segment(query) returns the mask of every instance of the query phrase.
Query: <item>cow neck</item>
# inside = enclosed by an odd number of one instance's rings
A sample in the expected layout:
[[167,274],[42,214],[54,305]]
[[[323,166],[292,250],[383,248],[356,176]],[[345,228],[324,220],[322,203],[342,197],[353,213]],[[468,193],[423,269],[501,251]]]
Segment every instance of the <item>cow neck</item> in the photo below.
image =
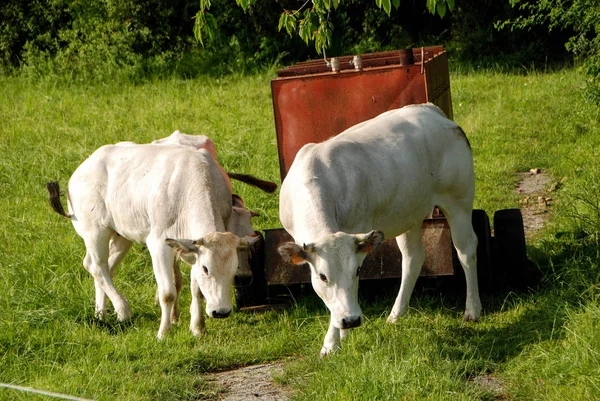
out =
[[335,205],[330,202],[325,202],[324,197],[314,196],[308,196],[304,199],[300,199],[302,213],[295,213],[294,216],[295,217],[294,224],[296,236],[296,241],[308,242],[314,242],[327,235],[335,233],[339,231],[339,226],[336,219]]

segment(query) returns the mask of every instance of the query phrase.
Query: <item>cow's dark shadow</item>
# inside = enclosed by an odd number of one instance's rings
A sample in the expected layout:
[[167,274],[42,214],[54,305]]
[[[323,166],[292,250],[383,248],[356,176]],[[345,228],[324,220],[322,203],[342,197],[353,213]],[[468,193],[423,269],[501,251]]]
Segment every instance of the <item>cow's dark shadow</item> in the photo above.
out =
[[134,327],[136,319],[140,319],[140,316],[135,316],[130,320],[122,322],[118,320],[116,314],[109,312],[107,318],[102,319],[97,318],[94,314],[93,308],[90,308],[89,312],[79,316],[75,320],[78,324],[83,324],[94,329],[97,329],[110,335],[120,335],[126,333]]

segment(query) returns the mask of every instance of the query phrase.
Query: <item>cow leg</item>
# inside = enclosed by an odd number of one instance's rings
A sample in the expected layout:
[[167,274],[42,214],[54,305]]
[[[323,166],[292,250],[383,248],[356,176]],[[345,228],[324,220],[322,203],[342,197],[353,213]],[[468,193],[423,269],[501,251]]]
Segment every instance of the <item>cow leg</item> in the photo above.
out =
[[84,266],[93,277],[95,281],[96,295],[96,315],[101,318],[106,317],[106,308],[105,293],[109,297],[114,307],[119,321],[129,320],[132,316],[131,310],[126,300],[119,292],[113,284],[109,262],[109,249],[110,233],[106,232],[99,232],[84,239],[87,251],[84,260]]
[[[101,320],[105,320],[107,316],[106,295],[100,284],[100,281],[94,278],[95,294],[95,317]],[[86,252],[83,263],[86,270],[93,276],[92,263],[92,259],[89,253]]]
[[477,248],[478,240],[472,226],[472,215],[471,208],[463,207],[456,207],[449,209],[442,208],[442,209],[447,218],[450,227],[452,240],[462,267],[465,273],[467,294],[464,320],[468,321],[473,320],[477,320],[480,316],[482,308],[479,296],[477,273]]
[[115,269],[122,261],[128,253],[132,247],[133,243],[125,238],[115,233],[111,237],[109,245],[109,258],[108,262],[111,275],[111,277],[114,277]]
[[182,275],[179,263],[176,259],[174,259],[173,266],[174,282],[176,290],[176,297],[173,308],[171,314],[171,322],[176,324],[179,320],[180,315],[179,302],[179,297],[182,287]]
[[200,336],[206,334],[205,321],[204,314],[202,308],[202,302],[203,296],[200,289],[197,281],[195,272],[196,266],[192,266],[190,285],[191,289],[192,296],[192,300],[190,310],[191,319],[190,324],[190,329],[194,336]]
[[402,255],[402,279],[400,289],[391,312],[387,320],[388,323],[396,323],[398,318],[406,313],[408,309],[411,296],[416,282],[419,276],[425,257],[424,249],[421,239],[421,224],[417,224],[407,232],[395,238]]
[[161,324],[157,335],[158,339],[162,339],[171,326],[171,316],[173,305],[177,298],[177,292],[175,286],[173,272],[174,253],[171,249],[160,236],[156,236],[150,235],[146,241],[152,260],[154,273],[158,288],[159,297],[159,301],[161,308]]
[[[175,324],[178,323],[180,315],[179,302],[179,295],[181,291],[182,285],[182,275],[181,270],[176,257],[175,256],[173,263],[173,277],[177,294],[176,300],[174,302],[173,308],[171,312],[171,323]],[[159,300],[159,292],[157,287],[155,295],[155,305],[158,306],[160,305]]]
[[[114,278],[115,268],[124,258],[132,247],[132,242],[114,233],[113,234],[110,239],[109,246],[109,255],[108,264],[111,278]],[[95,279],[95,316],[100,319],[105,319],[107,314],[106,299],[106,294],[102,288],[99,281]],[[91,256],[87,252],[84,261],[84,266],[87,271],[91,273]]]
[[330,324],[326,335],[323,346],[320,352],[321,356],[325,356],[340,349],[341,347],[341,338],[340,329],[334,326],[333,321],[333,316],[330,320]]

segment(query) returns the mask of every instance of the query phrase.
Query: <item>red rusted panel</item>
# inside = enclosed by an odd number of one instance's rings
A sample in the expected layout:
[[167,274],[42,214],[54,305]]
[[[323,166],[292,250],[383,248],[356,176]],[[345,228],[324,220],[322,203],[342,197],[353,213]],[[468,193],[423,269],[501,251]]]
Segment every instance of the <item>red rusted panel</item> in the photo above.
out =
[[381,67],[365,70],[321,74],[299,77],[272,80],[272,89],[279,154],[281,176],[283,180],[297,153],[304,144],[315,142],[322,142],[352,126],[369,119],[389,110],[399,108],[407,104],[423,103],[427,101],[424,86],[424,78],[418,66],[400,68],[396,67]]
[[[273,105],[279,153],[280,173],[283,180],[297,153],[304,144],[322,142],[359,123],[372,118],[386,111],[412,104],[424,103],[428,101],[435,103],[451,117],[452,115],[447,57],[441,46],[413,49],[414,65],[400,65],[400,51],[378,53],[362,55],[364,69],[356,70],[349,63],[353,56],[340,57],[340,72],[331,72],[323,60],[315,60],[306,62],[278,71],[279,77],[271,81]],[[424,66],[420,61],[425,60]]]
[[[396,65],[407,65],[411,64],[402,61],[406,59],[403,51],[395,50],[393,51],[370,53],[361,55],[363,67],[366,68]],[[331,72],[331,68],[327,66],[323,59],[317,59],[298,63],[294,65],[278,70],[277,72],[278,78],[313,74]],[[419,64],[423,58],[426,61],[443,52],[443,45],[412,49],[413,59],[413,63]],[[340,70],[352,70],[356,67],[350,63],[355,56],[342,56],[338,57],[340,64]]]
[[428,101],[435,104],[443,110],[450,119],[453,119],[453,112],[451,98],[448,61],[447,53],[444,52],[429,60],[424,64],[425,76],[425,86],[427,93],[427,97]]
[[[426,254],[426,258],[421,271],[421,276],[441,276],[454,274],[451,237],[447,221],[443,218],[425,220],[422,229],[422,239]],[[310,283],[310,273],[308,265],[294,265],[283,261],[277,250],[280,245],[294,239],[283,229],[265,230],[265,270],[267,285]],[[396,243],[395,239],[388,239],[382,243],[374,253],[368,255],[363,264],[360,271],[360,279],[401,278],[401,265],[402,257]]]

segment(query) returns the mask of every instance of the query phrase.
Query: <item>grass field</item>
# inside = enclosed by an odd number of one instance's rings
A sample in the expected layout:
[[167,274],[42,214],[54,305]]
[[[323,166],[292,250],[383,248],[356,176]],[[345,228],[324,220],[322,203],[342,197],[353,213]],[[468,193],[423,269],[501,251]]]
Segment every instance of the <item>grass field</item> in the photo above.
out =
[[[0,223],[0,381],[98,400],[178,400],[217,399],[217,389],[202,377],[207,372],[270,361],[287,360],[284,374],[277,379],[291,388],[297,400],[600,400],[600,317],[599,294],[600,170],[600,111],[579,97],[585,79],[570,69],[542,73],[456,72],[451,75],[455,119],[468,135],[474,154],[477,190],[475,206],[491,213],[498,209],[518,207],[519,195],[515,193],[516,173],[539,167],[564,184],[554,195],[550,224],[529,242],[529,254],[544,275],[538,287],[528,290],[481,295],[485,311],[479,323],[462,323],[464,305],[464,296],[446,288],[424,290],[414,294],[408,315],[394,326],[385,323],[395,295],[363,300],[366,323],[352,333],[341,352],[321,360],[318,355],[330,315],[319,300],[301,298],[294,309],[254,315],[235,313],[228,319],[207,321],[208,336],[196,340],[188,330],[189,287],[184,279],[181,321],[163,342],[155,341],[161,313],[153,304],[155,285],[149,256],[141,246],[135,247],[117,271],[116,284],[132,306],[135,319],[124,325],[113,317],[102,323],[93,318],[93,280],[80,264],[85,250],[69,221],[55,214],[48,205],[44,183],[57,179],[65,189],[70,175],[86,157],[103,144],[127,140],[145,142],[168,135],[176,129],[192,134],[208,134],[216,143],[220,161],[226,170],[247,173],[279,182],[279,170],[269,82],[273,74],[160,81],[138,85],[111,83],[89,87],[48,82],[34,83],[16,78],[0,78],[0,207],[3,213]],[[248,207],[261,213],[254,221],[256,229],[279,227],[277,198],[234,182],[234,190],[243,196]],[[0,400],[43,400],[47,398],[0,388]]]

